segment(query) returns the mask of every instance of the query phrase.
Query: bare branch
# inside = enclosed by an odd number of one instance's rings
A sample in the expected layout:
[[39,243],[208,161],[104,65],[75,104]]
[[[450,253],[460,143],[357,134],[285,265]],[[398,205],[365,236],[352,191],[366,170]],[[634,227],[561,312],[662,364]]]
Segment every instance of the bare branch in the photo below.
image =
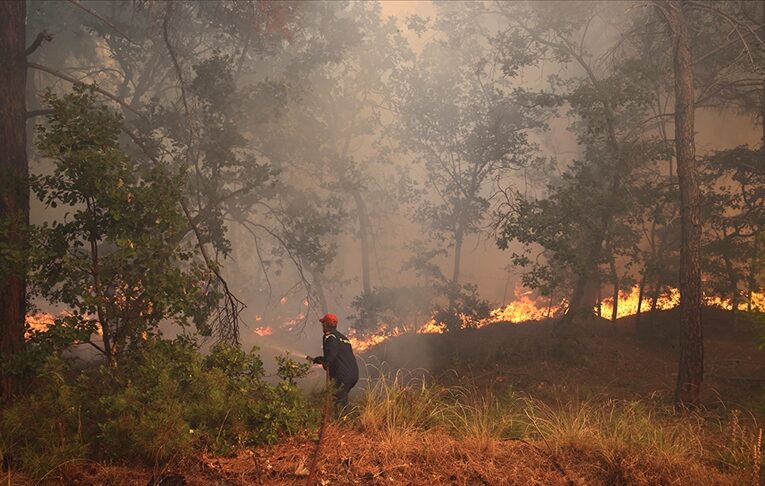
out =
[[[27,67],[45,72],[59,78],[67,81],[73,84],[83,84],[81,81],[60,71],[32,62],[27,62]],[[95,91],[118,103],[127,110],[143,118],[143,114],[132,107],[117,96],[102,89],[96,85],[92,85]]]
[[26,116],[27,120],[38,116],[46,116],[54,113],[54,109],[40,109],[42,110],[37,110],[27,111]]
[[45,30],[44,30],[38,34],[35,39],[30,46],[26,49],[25,53],[25,57],[27,57],[37,50],[44,41],[50,42],[53,38],[52,34],[50,34]]

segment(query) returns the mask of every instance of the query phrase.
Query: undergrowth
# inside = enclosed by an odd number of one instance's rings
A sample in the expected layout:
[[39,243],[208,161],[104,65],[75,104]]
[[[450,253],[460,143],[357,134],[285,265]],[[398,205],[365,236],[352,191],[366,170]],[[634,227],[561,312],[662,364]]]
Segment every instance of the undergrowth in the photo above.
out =
[[29,393],[3,409],[0,418],[0,458],[4,464],[23,471],[34,478],[56,477],[55,469],[77,460],[124,461],[154,465],[180,460],[202,451],[223,455],[237,448],[275,442],[284,435],[301,430],[317,421],[316,407],[309,404],[309,398],[296,387],[295,379],[306,373],[308,366],[284,358],[279,361],[280,382],[273,384],[265,382],[263,364],[254,350],[248,353],[232,346],[216,345],[206,357],[188,340],[163,341],[157,340],[148,343],[115,368],[104,366],[83,370],[60,358],[50,357],[38,374]]
[[750,477],[755,485],[763,469],[762,446],[762,427],[754,418],[738,410],[676,414],[671,407],[651,400],[578,399],[570,396],[544,401],[530,396],[513,393],[497,396],[473,385],[444,387],[436,384],[425,375],[400,372],[381,374],[370,383],[350,414],[361,431],[381,437],[381,448],[400,448],[401,444],[416,443],[418,434],[430,430],[439,431],[461,440],[468,440],[473,447],[492,448],[505,441],[521,440],[535,443],[551,454],[560,454],[570,449],[594,451],[605,460],[617,464],[625,451],[632,451],[650,458],[657,458],[674,463],[693,461]]

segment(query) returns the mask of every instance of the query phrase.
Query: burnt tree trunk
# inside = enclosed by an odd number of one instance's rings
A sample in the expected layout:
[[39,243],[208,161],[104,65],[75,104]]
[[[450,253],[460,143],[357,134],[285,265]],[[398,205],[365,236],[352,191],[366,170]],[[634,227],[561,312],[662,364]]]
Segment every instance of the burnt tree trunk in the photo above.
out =
[[680,188],[681,246],[680,279],[680,323],[681,327],[678,377],[675,395],[675,405],[681,408],[698,408],[701,403],[701,387],[703,379],[703,333],[701,319],[701,283],[700,260],[701,227],[700,218],[700,194],[695,155],[694,124],[694,85],[693,66],[686,21],[682,2],[673,0],[658,4],[664,15],[671,31],[673,50],[675,89],[675,138],[678,180]]
[[597,289],[597,306],[596,304],[597,312],[597,317],[602,318],[602,291],[601,286],[599,281]]
[[[25,27],[26,1],[0,2],[0,144],[0,225],[5,226],[0,236],[0,244],[13,248],[24,248],[25,229],[29,221],[28,165],[26,153],[26,121],[25,88],[26,82]],[[4,362],[22,349],[24,343],[25,293],[26,283],[25,264],[15,258],[2,263],[3,272],[0,276],[0,359]],[[4,401],[10,400],[17,389],[12,376],[0,373],[0,393]]]
[[738,285],[739,283],[733,263],[730,256],[726,251],[723,255],[724,262],[728,279],[729,292],[731,296],[731,317],[733,330],[738,328],[738,317],[739,293]]
[[760,235],[758,231],[754,236],[753,246],[752,251],[747,279],[747,312],[751,312],[753,309],[753,295],[755,290],[757,277],[759,270],[759,255]]

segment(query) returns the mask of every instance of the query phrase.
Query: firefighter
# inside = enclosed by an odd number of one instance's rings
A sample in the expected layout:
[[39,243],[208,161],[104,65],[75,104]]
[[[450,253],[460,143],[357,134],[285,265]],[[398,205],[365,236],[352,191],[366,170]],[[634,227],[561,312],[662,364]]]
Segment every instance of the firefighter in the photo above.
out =
[[333,314],[328,313],[319,320],[322,324],[323,332],[323,356],[312,358],[313,362],[321,365],[327,370],[334,387],[336,387],[335,402],[338,407],[343,408],[348,405],[348,393],[358,381],[358,366],[352,350],[351,344],[347,337],[337,331],[338,318]]

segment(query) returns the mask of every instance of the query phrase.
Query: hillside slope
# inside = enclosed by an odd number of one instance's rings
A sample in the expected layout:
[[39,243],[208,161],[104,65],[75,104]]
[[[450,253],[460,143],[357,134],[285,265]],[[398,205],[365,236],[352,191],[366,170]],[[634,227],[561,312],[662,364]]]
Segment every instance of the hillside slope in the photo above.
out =
[[[677,342],[678,309],[657,312],[647,339],[637,339],[634,316],[618,320],[615,327],[604,319],[593,318],[562,338],[554,334],[554,322],[530,322],[518,324],[494,324],[453,334],[414,334],[399,336],[369,350],[364,359],[374,369],[425,369],[440,381],[450,383],[468,381],[494,389],[510,388],[540,397],[564,394],[586,398],[600,395],[616,398],[658,397],[671,402],[674,391],[678,359]],[[705,333],[705,364],[704,399],[706,406],[715,407],[721,399],[730,407],[756,408],[765,398],[765,350],[759,348],[754,321],[741,318],[736,330],[730,325],[730,312],[715,308],[705,308],[703,314]]]

